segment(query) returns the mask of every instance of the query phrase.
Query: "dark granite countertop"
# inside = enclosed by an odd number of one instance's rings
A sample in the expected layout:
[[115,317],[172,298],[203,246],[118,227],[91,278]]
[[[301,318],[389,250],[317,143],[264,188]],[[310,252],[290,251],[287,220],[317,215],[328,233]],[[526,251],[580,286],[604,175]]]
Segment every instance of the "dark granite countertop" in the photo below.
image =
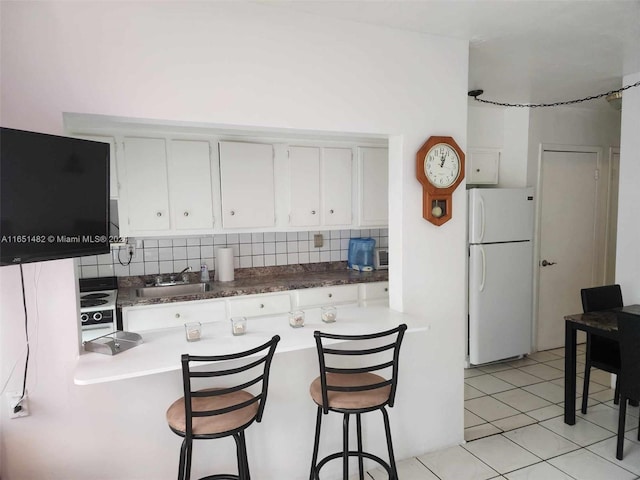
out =
[[640,305],[631,305],[609,310],[598,311],[569,315],[564,317],[566,321],[568,321],[588,327],[608,332],[617,332],[618,328],[617,315],[618,312],[622,312],[640,316]]
[[[160,304],[265,293],[288,291],[292,290],[337,285],[388,281],[388,270],[379,270],[371,272],[360,272],[347,269],[346,262],[330,262],[314,264],[292,265],[277,267],[262,267],[239,269],[235,269],[235,280],[231,282],[210,281],[210,290],[195,294],[154,297],[137,297],[136,289],[150,284],[156,276],[124,277],[119,278],[119,284],[117,306],[123,307]],[[199,273],[190,273],[190,283],[198,283]],[[215,272],[211,272],[212,279]]]
[[580,325],[606,331],[617,331],[617,318],[615,312],[611,311],[595,311],[597,312],[592,312],[568,315],[564,317],[566,321],[570,321]]

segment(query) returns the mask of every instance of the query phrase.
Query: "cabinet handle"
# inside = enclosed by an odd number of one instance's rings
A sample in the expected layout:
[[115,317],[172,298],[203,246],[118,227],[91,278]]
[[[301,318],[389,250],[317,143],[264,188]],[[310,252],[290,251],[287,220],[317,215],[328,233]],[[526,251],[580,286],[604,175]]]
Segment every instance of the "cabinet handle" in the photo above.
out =
[[187,211],[185,211],[184,214],[185,217],[188,217],[189,216],[189,212]]
[[388,287],[385,287],[384,290],[386,292],[388,292]]
[[316,213],[315,209],[314,211],[313,209],[311,212],[312,215],[315,215]]
[[332,209],[330,209],[329,213],[332,214],[334,213],[334,210]]
[[259,307],[260,309],[261,307],[261,309],[265,307],[265,305],[264,304],[260,304]]
[[230,213],[231,216],[234,216],[235,215],[235,211],[233,210],[231,210]]
[[162,212],[157,212],[157,217],[161,217],[162,216]]
[[330,298],[332,298],[333,295],[331,294],[333,293],[329,293],[328,296]]
[[180,318],[181,314],[180,316],[180,313],[176,313],[175,316],[175,318]]

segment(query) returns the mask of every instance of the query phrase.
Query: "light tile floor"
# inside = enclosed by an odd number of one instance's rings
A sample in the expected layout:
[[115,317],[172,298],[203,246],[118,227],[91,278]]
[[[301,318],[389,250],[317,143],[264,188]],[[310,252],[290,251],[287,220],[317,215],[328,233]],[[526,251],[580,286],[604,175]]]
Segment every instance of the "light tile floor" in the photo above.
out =
[[[482,480],[497,479],[522,480],[640,480],[640,442],[638,438],[639,408],[627,408],[626,438],[623,461],[618,461],[615,456],[618,409],[614,403],[609,374],[592,368],[587,415],[580,414],[581,397],[577,399],[576,425],[568,426],[563,422],[564,389],[564,348],[531,354],[525,358],[465,370],[465,444],[398,462],[400,480]],[[577,386],[578,394],[582,392],[584,365],[584,346],[578,346]],[[379,468],[368,473],[367,480],[387,480],[387,474]]]

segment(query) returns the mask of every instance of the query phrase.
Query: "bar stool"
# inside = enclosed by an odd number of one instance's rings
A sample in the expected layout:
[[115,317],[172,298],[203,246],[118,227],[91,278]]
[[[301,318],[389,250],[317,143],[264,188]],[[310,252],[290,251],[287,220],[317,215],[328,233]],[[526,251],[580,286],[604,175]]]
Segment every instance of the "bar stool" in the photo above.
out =
[[[234,354],[210,356],[194,356],[186,354],[181,355],[183,378],[184,396],[174,402],[167,411],[166,417],[171,431],[184,438],[180,451],[178,480],[189,480],[191,472],[192,442],[197,439],[214,439],[232,436],[235,441],[239,475],[227,474],[219,474],[207,476],[200,480],[250,480],[244,430],[254,422],[261,421],[267,397],[269,370],[273,355],[280,337],[276,335],[271,340],[260,346],[249,350]],[[235,374],[239,377],[233,386],[219,387],[193,390],[192,379],[199,378],[228,377],[225,380],[234,379]],[[233,361],[231,368],[219,370],[199,368],[195,371],[191,369],[199,364]],[[258,384],[259,392],[255,396],[245,389]]]
[[[407,327],[404,323],[395,328],[383,332],[361,335],[338,335],[314,331],[319,360],[320,374],[310,385],[310,395],[318,406],[314,444],[310,474],[310,480],[319,480],[319,472],[326,463],[337,458],[343,458],[343,480],[349,479],[349,457],[358,457],[359,479],[364,480],[363,458],[367,458],[378,463],[386,470],[390,480],[399,480],[393,450],[388,414],[385,406],[393,407],[397,384],[398,374],[399,352],[404,333]],[[363,450],[361,414],[376,410],[381,411],[383,417],[389,458],[388,463],[377,456]],[[318,462],[318,455],[322,415],[331,412],[343,413],[343,450],[326,456]],[[351,414],[356,415],[357,450],[349,450],[349,419]],[[345,340],[358,344],[358,348],[341,349],[328,347],[323,344],[323,340]],[[387,380],[381,376],[372,372],[391,368],[391,379]],[[352,367],[354,356],[361,356],[361,365]],[[328,366],[326,362],[328,355],[332,360],[332,365],[340,362],[340,366]],[[348,362],[350,366],[342,366]]]

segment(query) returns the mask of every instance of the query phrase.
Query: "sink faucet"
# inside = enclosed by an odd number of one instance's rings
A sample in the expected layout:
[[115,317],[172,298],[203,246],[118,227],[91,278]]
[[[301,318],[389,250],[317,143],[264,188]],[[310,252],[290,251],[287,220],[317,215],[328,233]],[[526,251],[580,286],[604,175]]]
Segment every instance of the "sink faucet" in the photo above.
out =
[[177,277],[181,277],[183,283],[188,283],[189,279],[187,272],[192,272],[192,267],[188,266],[180,272],[176,274],[171,274],[169,277],[171,282],[175,282]]
[[[167,286],[174,285],[177,283],[189,283],[189,277],[187,273],[192,271],[192,268],[189,266],[182,270],[181,272],[172,274],[169,275],[169,281],[164,280],[162,275],[157,275],[155,278],[155,286]],[[176,277],[180,276],[182,281],[180,282],[176,282]]]

